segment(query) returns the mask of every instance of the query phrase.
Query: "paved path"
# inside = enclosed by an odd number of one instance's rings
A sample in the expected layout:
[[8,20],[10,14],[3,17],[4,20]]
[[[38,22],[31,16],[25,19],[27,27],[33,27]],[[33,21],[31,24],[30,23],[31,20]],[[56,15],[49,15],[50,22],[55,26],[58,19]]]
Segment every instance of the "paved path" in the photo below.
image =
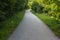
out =
[[28,10],[27,10],[23,19],[21,23],[20,24],[13,33],[8,40],[58,40],[58,39],[48,27],[40,20]]

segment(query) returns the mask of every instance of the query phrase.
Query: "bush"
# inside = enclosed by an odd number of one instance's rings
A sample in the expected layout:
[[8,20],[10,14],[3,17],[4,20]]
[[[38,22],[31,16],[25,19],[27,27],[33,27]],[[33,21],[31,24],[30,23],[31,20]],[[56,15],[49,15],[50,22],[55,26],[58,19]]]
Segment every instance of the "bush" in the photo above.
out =
[[39,13],[43,13],[43,11],[44,7],[40,4],[39,3],[34,1],[32,4],[31,9],[35,12]]
[[4,21],[6,18],[4,15],[5,15],[5,12],[0,11],[0,22]]
[[18,12],[25,9],[26,5],[27,7],[28,0],[0,0],[0,20],[5,19],[5,16],[7,18],[11,17]]
[[57,14],[57,19],[60,20],[60,13]]
[[56,17],[56,13],[53,11],[49,12],[49,15],[54,17],[55,19]]

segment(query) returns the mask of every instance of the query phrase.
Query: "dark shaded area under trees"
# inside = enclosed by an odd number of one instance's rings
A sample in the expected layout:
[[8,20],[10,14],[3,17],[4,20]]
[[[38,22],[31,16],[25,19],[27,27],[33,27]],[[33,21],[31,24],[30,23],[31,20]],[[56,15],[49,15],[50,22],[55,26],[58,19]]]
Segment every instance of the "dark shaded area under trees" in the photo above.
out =
[[28,0],[0,0],[0,22],[5,20],[11,17],[18,12],[23,10],[27,8],[28,7],[27,2],[28,4]]

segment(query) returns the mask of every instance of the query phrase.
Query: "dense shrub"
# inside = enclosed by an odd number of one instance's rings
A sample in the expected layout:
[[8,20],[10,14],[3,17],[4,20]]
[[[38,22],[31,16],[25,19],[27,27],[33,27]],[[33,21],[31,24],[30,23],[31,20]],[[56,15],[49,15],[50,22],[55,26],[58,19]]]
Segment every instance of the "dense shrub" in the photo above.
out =
[[60,13],[57,14],[57,19],[60,20]]
[[41,13],[43,12],[44,7],[40,4],[39,3],[34,1],[32,4],[31,9],[36,12]]
[[13,16],[15,14],[19,11],[26,9],[27,7],[28,0],[0,0],[0,21],[3,21],[3,18],[5,20],[6,19]]
[[[32,6],[31,7],[32,7],[32,9],[34,9],[34,11],[39,11],[40,8],[41,8],[40,12],[39,13],[41,13],[42,12],[42,9],[44,13],[47,13],[49,15],[55,18],[55,19],[58,19],[59,21],[60,18],[59,15],[60,15],[60,0],[33,0],[36,1],[37,1],[32,3]],[[41,5],[43,5],[43,7]],[[40,7],[39,6],[40,6]],[[44,8],[43,7],[44,7]]]

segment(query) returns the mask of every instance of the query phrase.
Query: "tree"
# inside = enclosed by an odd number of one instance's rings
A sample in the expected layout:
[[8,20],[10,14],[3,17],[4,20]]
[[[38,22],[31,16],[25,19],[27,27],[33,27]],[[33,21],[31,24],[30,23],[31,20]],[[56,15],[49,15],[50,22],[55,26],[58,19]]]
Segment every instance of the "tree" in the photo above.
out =
[[32,4],[31,9],[36,12],[41,13],[43,12],[44,7],[40,4],[38,2],[34,1]]
[[4,20],[11,17],[18,12],[27,8],[27,6],[28,0],[0,0],[0,20],[1,22],[4,18]]

